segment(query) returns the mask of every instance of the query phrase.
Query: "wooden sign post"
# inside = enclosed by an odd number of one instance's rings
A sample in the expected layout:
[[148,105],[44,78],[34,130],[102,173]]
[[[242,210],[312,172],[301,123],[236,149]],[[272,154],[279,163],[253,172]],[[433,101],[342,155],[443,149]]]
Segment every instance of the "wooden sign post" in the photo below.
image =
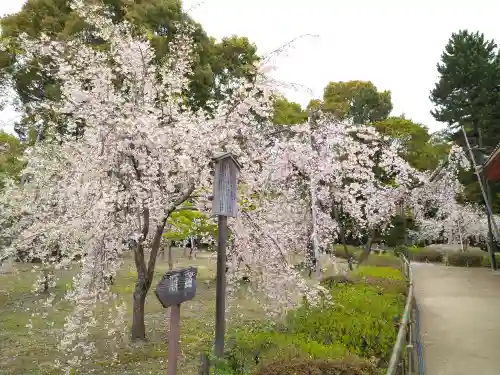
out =
[[237,217],[237,179],[241,166],[231,153],[227,153],[213,159],[215,163],[215,172],[213,188],[212,214],[218,215],[218,237],[217,260],[216,289],[216,308],[215,347],[215,355],[219,358],[223,358],[224,348],[225,326],[225,309],[226,287],[225,275],[226,269],[227,220],[227,217]]
[[168,354],[167,375],[177,375],[177,362],[179,351],[180,329],[180,305],[184,302],[193,299],[196,293],[196,285],[197,267],[190,267],[185,269],[168,271],[158,283],[155,292],[158,299],[164,308],[170,307],[170,324],[168,338]]

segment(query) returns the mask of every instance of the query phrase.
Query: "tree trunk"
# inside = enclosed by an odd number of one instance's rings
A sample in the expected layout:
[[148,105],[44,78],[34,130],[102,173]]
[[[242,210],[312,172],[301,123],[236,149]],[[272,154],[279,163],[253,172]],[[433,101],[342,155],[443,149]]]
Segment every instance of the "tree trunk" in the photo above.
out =
[[146,341],[145,318],[145,302],[148,289],[144,283],[138,280],[136,283],[136,287],[133,296],[133,307],[132,330],[132,341]]
[[168,257],[168,262],[169,270],[172,270],[173,268],[173,263],[172,246],[172,241],[170,240],[169,239],[167,243]]
[[312,250],[311,250],[313,258],[311,268],[315,271],[315,275],[318,280],[321,278],[320,259],[319,247],[317,237],[316,209],[317,202],[316,193],[316,189],[313,183],[312,179],[310,179],[310,187],[311,209],[311,227],[310,231],[311,235],[311,242]]
[[367,259],[371,251],[372,244],[375,236],[375,230],[371,230],[369,235],[368,240],[365,246],[363,253],[360,257],[358,261],[358,266]]
[[[321,278],[320,257],[320,252],[317,235],[317,207],[318,203],[316,187],[316,183],[313,177],[309,176],[310,201],[311,207],[312,235],[312,243],[315,260],[314,261],[314,265],[316,277],[318,280]],[[310,137],[310,142],[311,148],[313,152],[318,152],[318,145],[314,135],[314,131],[318,128],[314,117],[310,112],[309,117],[311,123],[310,128],[311,132]]]
[[343,224],[341,221],[339,212],[336,204],[334,201],[333,206],[331,213],[331,216],[337,223],[339,227],[339,233],[340,237],[346,257],[349,258],[350,255],[346,242],[345,232]]
[[[134,259],[137,272],[137,278],[135,290],[133,296],[132,340],[146,340],[145,329],[145,302],[147,294],[150,288],[154,277],[155,267],[161,243],[162,235],[164,232],[165,226],[169,217],[176,208],[188,199],[191,194],[194,190],[195,186],[191,184],[178,199],[169,206],[166,210],[163,218],[156,227],[151,245],[151,250],[147,264],[146,263],[144,249],[144,242],[135,243],[132,246],[134,250]],[[143,239],[147,238],[150,228],[150,214],[148,206],[144,206],[142,216],[142,229],[141,231]]]
[[160,256],[162,261],[164,261],[165,257],[165,249],[166,245],[162,245],[160,250],[158,256]]
[[317,259],[315,253],[312,239],[311,238],[308,242],[306,250],[306,262],[308,269],[308,277],[311,277],[312,275],[316,270],[317,263]]
[[189,255],[189,259],[192,260],[194,255],[195,258],[195,242],[193,238],[190,238],[190,243],[191,245]]
[[49,280],[47,272],[46,274],[45,272],[44,279],[43,286],[44,284],[43,291],[44,293],[48,292],[49,288]]

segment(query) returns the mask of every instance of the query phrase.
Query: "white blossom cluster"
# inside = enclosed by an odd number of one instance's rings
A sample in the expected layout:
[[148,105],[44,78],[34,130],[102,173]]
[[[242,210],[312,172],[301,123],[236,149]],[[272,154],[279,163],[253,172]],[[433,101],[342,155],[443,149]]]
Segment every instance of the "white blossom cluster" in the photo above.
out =
[[[396,213],[396,207],[416,182],[422,182],[424,177],[399,157],[397,149],[391,147],[373,128],[338,121],[323,114],[302,125],[291,128],[287,135],[273,140],[270,147],[256,156],[262,169],[260,174],[255,171],[248,174],[243,169],[242,182],[258,193],[248,197],[256,208],[243,212],[232,227],[235,238],[231,251],[229,261],[233,281],[241,280],[245,276],[250,278],[260,291],[265,290],[266,299],[260,302],[279,316],[299,303],[305,294],[310,301],[318,301],[325,291],[320,288],[314,289],[307,288],[301,273],[295,270],[289,256],[297,252],[303,254],[311,240],[311,236],[316,236],[320,248],[328,248],[339,233],[339,225],[332,217],[331,211],[334,204],[340,204],[357,225],[356,234],[363,234],[373,229],[384,230]],[[375,166],[391,178],[392,184],[384,183],[376,172]],[[316,209],[314,220],[311,209],[314,205]],[[315,225],[312,231],[311,226],[313,220]]]
[[[45,36],[35,40],[23,36],[23,48],[28,55],[49,57],[51,62],[43,67],[44,73],[61,82],[61,99],[32,102],[30,109],[47,137],[26,153],[25,183],[20,186],[9,184],[0,197],[0,242],[10,244],[0,250],[0,259],[25,254],[26,259],[40,259],[44,266],[66,267],[79,260],[81,268],[66,296],[76,307],[68,317],[62,333],[61,347],[69,356],[65,363],[74,366],[93,355],[96,347],[87,339],[93,327],[104,320],[109,334],[120,336],[126,309],[122,301],[112,293],[109,281],[120,269],[124,252],[133,252],[138,275],[137,288],[146,293],[151,285],[157,251],[170,214],[188,200],[195,199],[198,207],[208,210],[207,197],[212,191],[211,159],[222,152],[232,152],[243,166],[240,175],[240,201],[243,205],[238,218],[230,221],[231,243],[228,254],[229,280],[234,286],[244,276],[250,276],[255,296],[271,314],[280,315],[299,304],[304,296],[314,304],[326,294],[324,289],[305,280],[302,273],[293,267],[292,256],[303,251],[311,240],[312,207],[317,208],[313,227],[320,246],[326,249],[339,233],[338,223],[331,216],[332,207],[339,204],[354,222],[356,235],[386,228],[400,203],[424,177],[408,165],[398,154],[399,150],[370,127],[339,121],[320,113],[305,124],[291,128],[287,136],[270,135],[275,129],[269,120],[274,90],[272,83],[264,74],[258,74],[255,82],[236,80],[230,83],[234,95],[226,102],[212,104],[213,116],[201,111],[194,113],[183,106],[192,60],[191,30],[185,25],[178,25],[178,35],[170,42],[168,59],[160,64],[154,61],[154,51],[148,38],[134,35],[128,23],[114,24],[108,14],[100,8],[73,1],[73,6],[92,28],[95,35],[105,42],[105,48],[95,48],[78,39],[56,42]],[[413,196],[414,207],[420,207],[418,197],[432,197],[434,204],[442,205],[440,215],[452,218],[453,209],[445,202],[458,187],[450,182],[438,187],[428,184]],[[96,318],[95,307],[98,302],[107,302],[110,308],[108,319]],[[424,232],[427,224],[422,210],[414,209]],[[153,255],[145,263],[145,250]],[[267,66],[257,66],[256,71],[264,72]],[[460,220],[473,220],[463,213]]]
[[[96,348],[88,342],[89,331],[103,318],[96,319],[94,308],[99,301],[121,306],[111,291],[109,280],[119,271],[123,252],[133,250],[138,260],[137,269],[142,290],[147,291],[151,284],[155,258],[146,265],[144,252],[157,248],[168,216],[196,192],[206,196],[211,189],[210,159],[222,152],[234,152],[246,166],[247,174],[252,172],[253,156],[266,141],[259,134],[260,128],[254,115],[268,116],[270,92],[263,77],[253,83],[244,81],[232,82],[234,93],[229,103],[214,103],[215,113],[212,117],[203,112],[193,113],[183,106],[183,92],[187,87],[192,59],[191,30],[185,24],[178,25],[177,36],[170,44],[168,58],[161,65],[154,62],[154,51],[147,37],[134,36],[128,23],[114,24],[109,16],[98,7],[91,7],[75,1],[73,6],[92,28],[94,34],[105,43],[106,48],[93,48],[77,38],[62,42],[52,40],[45,35],[35,41],[23,35],[22,44],[28,56],[49,57],[50,63],[41,67],[44,73],[61,82],[61,99],[56,101],[47,100],[31,103],[31,109],[47,137],[26,152],[27,166],[23,173],[26,182],[21,186],[8,186],[0,200],[2,236],[11,245],[1,250],[5,257],[26,254],[26,260],[37,259],[57,267],[69,265],[79,258],[81,268],[65,298],[75,303],[75,310],[67,319],[62,335],[61,346],[76,362],[89,358]],[[109,326],[110,333],[124,333]]]
[[[470,164],[463,149],[453,144],[447,162],[432,179],[428,176],[425,184],[413,190],[407,199],[418,228],[415,239],[419,240],[442,241],[463,245],[467,240],[471,238],[477,241],[486,239],[488,232],[487,216],[482,208],[470,203],[460,203],[457,198],[463,193],[464,188],[459,179],[459,171],[470,169]],[[499,218],[494,216],[494,221],[498,222]]]

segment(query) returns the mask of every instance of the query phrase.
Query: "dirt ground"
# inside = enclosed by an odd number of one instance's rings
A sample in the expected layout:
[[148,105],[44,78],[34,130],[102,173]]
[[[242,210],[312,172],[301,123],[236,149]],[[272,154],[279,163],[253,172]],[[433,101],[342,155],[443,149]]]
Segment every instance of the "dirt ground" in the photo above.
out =
[[426,375],[500,375],[500,271],[493,272],[489,269],[448,267],[439,265],[412,263],[416,298],[420,311],[421,337]]

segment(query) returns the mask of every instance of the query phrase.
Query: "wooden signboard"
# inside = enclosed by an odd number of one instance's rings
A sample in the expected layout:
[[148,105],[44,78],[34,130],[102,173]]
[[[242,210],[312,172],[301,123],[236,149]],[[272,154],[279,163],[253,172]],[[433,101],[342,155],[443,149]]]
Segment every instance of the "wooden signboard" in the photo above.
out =
[[197,267],[189,267],[184,269],[168,271],[158,283],[155,292],[158,299],[164,308],[166,308],[174,305],[178,305],[186,301],[188,301],[194,298],[196,294],[196,285]]
[[222,358],[224,353],[225,321],[225,303],[226,293],[225,289],[226,255],[227,231],[227,217],[237,217],[237,184],[238,176],[241,166],[231,153],[226,153],[213,159],[215,163],[215,171],[213,189],[212,213],[218,216],[218,229],[217,264],[216,287],[216,314],[215,337],[215,353],[217,357]]
[[237,217],[237,179],[241,166],[235,158],[229,152],[214,159],[215,163],[215,172],[213,188],[213,196],[212,213],[215,215],[230,217]]
[[155,292],[158,299],[164,308],[170,307],[170,327],[168,337],[168,344],[167,375],[177,375],[177,363],[179,354],[180,326],[180,311],[181,303],[193,299],[196,293],[196,285],[197,267],[189,267],[184,269],[168,271],[158,283]]

